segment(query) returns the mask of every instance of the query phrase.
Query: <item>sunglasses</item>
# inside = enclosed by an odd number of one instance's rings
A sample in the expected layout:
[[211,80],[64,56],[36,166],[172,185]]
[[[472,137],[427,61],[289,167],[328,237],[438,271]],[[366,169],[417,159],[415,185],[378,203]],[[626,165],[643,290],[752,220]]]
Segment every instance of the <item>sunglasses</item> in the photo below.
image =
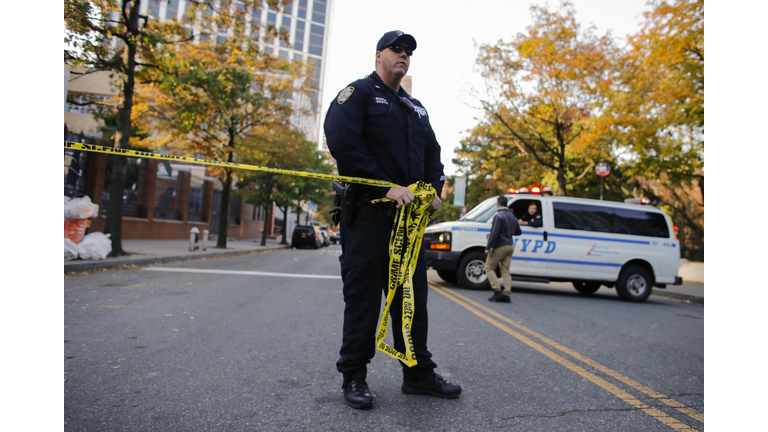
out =
[[391,46],[386,47],[399,54],[402,53],[404,49],[408,57],[412,56],[413,52],[413,50],[408,49],[404,47],[401,45],[389,45]]

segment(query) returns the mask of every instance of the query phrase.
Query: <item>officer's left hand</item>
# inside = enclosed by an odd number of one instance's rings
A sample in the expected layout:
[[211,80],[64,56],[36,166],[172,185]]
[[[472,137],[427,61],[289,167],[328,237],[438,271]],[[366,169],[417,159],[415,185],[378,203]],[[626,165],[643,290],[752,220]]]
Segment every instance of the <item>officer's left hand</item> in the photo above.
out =
[[414,201],[415,197],[414,193],[406,187],[393,187],[387,192],[386,197],[396,203],[396,208],[400,208],[406,206],[410,204]]
[[441,200],[437,195],[433,200],[428,210],[433,212],[438,210],[440,208],[441,204]]

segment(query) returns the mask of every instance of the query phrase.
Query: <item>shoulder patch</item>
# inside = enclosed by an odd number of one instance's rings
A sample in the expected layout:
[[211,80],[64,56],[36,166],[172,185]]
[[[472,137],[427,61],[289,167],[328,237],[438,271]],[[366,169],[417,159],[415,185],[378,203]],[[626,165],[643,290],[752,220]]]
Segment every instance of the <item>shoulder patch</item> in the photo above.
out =
[[339,93],[337,97],[337,101],[339,104],[343,104],[351,96],[355,89],[353,86],[348,86]]

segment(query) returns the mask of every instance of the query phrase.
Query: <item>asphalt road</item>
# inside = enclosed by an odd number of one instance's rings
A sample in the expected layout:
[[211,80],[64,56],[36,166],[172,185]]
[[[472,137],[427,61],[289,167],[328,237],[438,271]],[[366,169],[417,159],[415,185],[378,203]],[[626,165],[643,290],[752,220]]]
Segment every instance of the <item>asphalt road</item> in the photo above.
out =
[[586,298],[564,284],[514,283],[511,304],[487,303],[488,292],[469,291],[442,281],[430,271],[430,346],[440,374],[463,387],[463,395],[454,401],[402,394],[400,365],[380,351],[369,366],[368,382],[376,399],[373,410],[354,411],[343,402],[340,374],[334,369],[340,344],[343,304],[338,267],[339,245],[317,250],[282,250],[231,258],[193,261],[143,268],[98,272],[65,277],[65,431],[344,431],[348,430],[425,431],[469,431],[512,430],[529,431],[704,430],[704,308],[655,296],[640,305],[623,302],[609,289]]

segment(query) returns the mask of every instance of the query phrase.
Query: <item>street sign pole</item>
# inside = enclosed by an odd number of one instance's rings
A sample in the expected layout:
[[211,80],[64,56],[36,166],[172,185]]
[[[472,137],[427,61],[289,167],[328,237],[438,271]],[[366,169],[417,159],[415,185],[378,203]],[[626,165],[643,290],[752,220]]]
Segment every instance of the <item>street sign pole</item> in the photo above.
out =
[[605,177],[610,174],[610,167],[606,162],[601,162],[596,165],[595,170],[597,175],[601,177],[600,192],[600,200],[603,200],[604,176]]
[[603,193],[604,177],[601,177],[600,197],[600,200],[603,200]]

